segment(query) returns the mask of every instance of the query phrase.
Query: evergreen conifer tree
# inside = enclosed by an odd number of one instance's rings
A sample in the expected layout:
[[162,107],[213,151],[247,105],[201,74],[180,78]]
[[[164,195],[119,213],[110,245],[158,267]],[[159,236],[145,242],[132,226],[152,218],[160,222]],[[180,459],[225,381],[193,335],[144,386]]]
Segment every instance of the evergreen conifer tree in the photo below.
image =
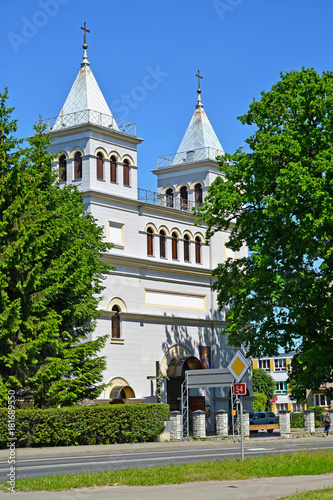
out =
[[102,228],[97,226],[92,216],[85,211],[82,194],[73,186],[60,187],[57,176],[52,166],[52,155],[47,151],[51,140],[40,122],[35,127],[35,135],[29,139],[27,148],[15,136],[18,124],[12,118],[13,108],[7,108],[8,93],[6,89],[0,96],[0,405],[6,406],[8,389],[16,390],[17,401],[31,401],[38,407],[61,405],[70,405],[81,399],[97,397],[102,389],[102,376],[106,360],[98,355],[105,343],[106,337],[91,340],[98,314],[98,306],[103,278],[110,268],[99,256],[110,247],[103,240]]

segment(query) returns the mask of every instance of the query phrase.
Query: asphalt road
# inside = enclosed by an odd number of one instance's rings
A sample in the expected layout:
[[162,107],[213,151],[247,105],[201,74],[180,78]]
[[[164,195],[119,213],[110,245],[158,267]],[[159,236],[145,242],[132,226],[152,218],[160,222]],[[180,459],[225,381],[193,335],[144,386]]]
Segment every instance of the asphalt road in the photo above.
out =
[[[37,477],[67,473],[92,472],[111,469],[118,470],[129,467],[145,467],[157,465],[176,464],[212,460],[221,460],[240,457],[240,444],[229,441],[199,441],[172,443],[149,443],[122,445],[110,445],[33,449],[17,449],[15,459],[16,479]],[[294,452],[300,450],[306,450],[313,451],[319,449],[324,450],[333,448],[333,435],[328,438],[315,437],[307,438],[282,440],[274,437],[266,438],[258,437],[245,441],[244,452],[246,457]],[[0,450],[0,481],[6,481],[9,470],[8,459],[8,450]]]

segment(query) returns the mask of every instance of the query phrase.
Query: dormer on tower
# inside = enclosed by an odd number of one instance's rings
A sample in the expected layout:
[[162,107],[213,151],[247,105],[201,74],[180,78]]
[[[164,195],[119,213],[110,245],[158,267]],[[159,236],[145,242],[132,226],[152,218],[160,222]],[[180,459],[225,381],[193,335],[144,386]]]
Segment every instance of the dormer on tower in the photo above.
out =
[[164,196],[166,206],[187,210],[202,203],[208,188],[216,177],[222,175],[218,168],[216,157],[224,155],[224,151],[206,114],[201,99],[201,91],[200,80],[202,77],[198,71],[198,87],[197,92],[198,96],[195,111],[188,126],[184,136],[176,153],[166,156],[158,158],[158,168],[152,172],[158,176],[158,194]]
[[105,99],[91,70],[87,55],[86,33],[89,33],[84,22],[83,58],[80,69],[62,108],[58,116],[53,119],[48,120],[48,130],[54,140],[50,149],[57,156],[56,165],[59,170],[59,178],[61,182],[76,184],[81,191],[96,191],[134,199],[137,199],[137,145],[143,141],[136,137],[136,129],[135,124],[114,117]]

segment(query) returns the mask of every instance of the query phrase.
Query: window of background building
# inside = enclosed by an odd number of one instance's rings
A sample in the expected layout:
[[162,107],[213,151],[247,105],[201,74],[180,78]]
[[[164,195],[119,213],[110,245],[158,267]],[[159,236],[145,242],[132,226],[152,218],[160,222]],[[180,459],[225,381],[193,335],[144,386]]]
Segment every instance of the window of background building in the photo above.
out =
[[283,381],[280,381],[276,382],[276,394],[287,394],[287,383]]
[[259,368],[260,368],[266,371],[266,372],[270,372],[270,360],[268,359],[262,359],[260,360],[259,361]]
[[330,404],[330,402],[325,394],[314,394],[314,400],[315,406],[329,406]]
[[285,372],[286,370],[286,359],[284,358],[279,358],[274,360],[274,370],[277,372]]

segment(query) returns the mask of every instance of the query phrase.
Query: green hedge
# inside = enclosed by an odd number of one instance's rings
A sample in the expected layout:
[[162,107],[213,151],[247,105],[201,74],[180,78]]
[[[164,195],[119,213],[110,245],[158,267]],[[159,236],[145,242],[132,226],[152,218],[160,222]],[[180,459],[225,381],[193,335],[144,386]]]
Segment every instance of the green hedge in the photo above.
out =
[[291,417],[290,421],[291,425],[291,428],[303,428],[304,426],[304,413],[296,412],[295,413],[291,413]]
[[[33,409],[15,410],[15,427],[16,447],[35,447],[58,446],[104,444],[129,443],[152,441],[165,430],[163,421],[168,418],[169,406],[164,404],[139,404],[102,405],[62,408],[44,409]],[[7,431],[7,409],[0,409],[0,448],[6,448],[10,438]]]

